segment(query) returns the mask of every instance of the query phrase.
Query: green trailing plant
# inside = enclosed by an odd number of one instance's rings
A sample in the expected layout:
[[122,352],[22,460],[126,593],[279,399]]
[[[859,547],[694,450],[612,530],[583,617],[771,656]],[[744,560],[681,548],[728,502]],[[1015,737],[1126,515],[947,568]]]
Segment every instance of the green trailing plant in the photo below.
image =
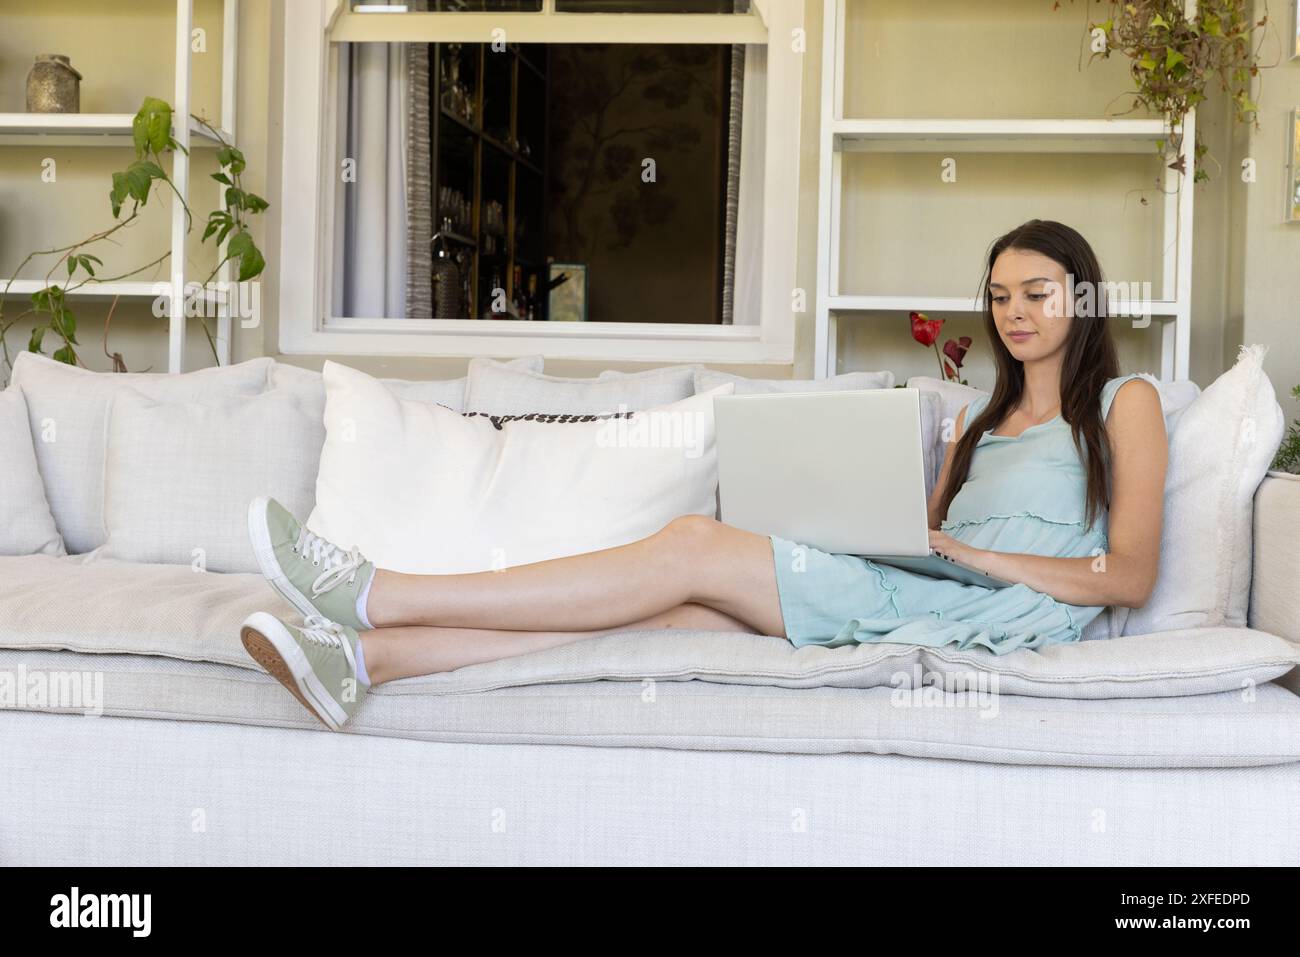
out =
[[[1252,23],[1251,0],[1200,0],[1195,17],[1187,19],[1183,0],[1094,0],[1108,5],[1109,17],[1104,21],[1088,23],[1086,42],[1094,49],[1089,60],[1106,59],[1116,50],[1128,58],[1136,90],[1123,96],[1133,96],[1132,113],[1141,105],[1153,113],[1168,117],[1172,130],[1169,144],[1159,140],[1157,150],[1163,155],[1167,148],[1174,156],[1168,167],[1183,174],[1186,169],[1182,124],[1189,111],[1205,100],[1210,82],[1217,76],[1221,89],[1231,97],[1236,120],[1253,123],[1258,130],[1257,105],[1250,92],[1261,67],[1258,52],[1269,18],[1266,12],[1260,20]],[[1196,161],[1193,182],[1210,179],[1200,160],[1207,158],[1219,165],[1209,154],[1198,127],[1193,146]],[[1059,9],[1061,0],[1055,0],[1053,9]]]
[[[1295,473],[1300,473],[1300,419],[1293,422],[1279,449],[1271,466],[1273,470]],[[1292,389],[1292,398],[1300,402],[1300,384]]]
[[[13,366],[7,335],[18,322],[32,317],[35,322],[26,349],[43,354],[46,346],[53,346],[52,359],[72,365],[80,365],[77,321],[67,295],[89,284],[119,281],[134,277],[169,260],[170,250],[135,269],[112,276],[101,276],[102,260],[86,250],[105,242],[137,220],[157,187],[169,190],[184,209],[188,234],[193,228],[193,214],[164,168],[165,156],[177,150],[188,153],[172,136],[173,110],[167,102],[147,96],[132,122],[135,159],[125,170],[114,172],[109,197],[114,225],[70,245],[29,253],[12,273],[11,284],[35,258],[55,257],[44,277],[45,286],[31,294],[27,310],[9,319],[4,316],[5,297],[0,297],[0,342],[6,373]],[[201,286],[206,289],[226,262],[238,263],[237,280],[244,283],[263,273],[265,260],[249,232],[249,217],[268,209],[268,202],[243,187],[241,178],[246,168],[246,158],[201,117],[193,117],[220,143],[216,156],[220,170],[210,176],[224,187],[225,208],[209,213],[201,241],[215,240],[217,246],[228,239],[226,250]],[[121,355],[107,351],[107,327],[116,304],[115,298],[105,321],[105,352],[113,359],[116,371],[127,371]],[[215,340],[201,313],[198,317],[215,359],[217,355]]]

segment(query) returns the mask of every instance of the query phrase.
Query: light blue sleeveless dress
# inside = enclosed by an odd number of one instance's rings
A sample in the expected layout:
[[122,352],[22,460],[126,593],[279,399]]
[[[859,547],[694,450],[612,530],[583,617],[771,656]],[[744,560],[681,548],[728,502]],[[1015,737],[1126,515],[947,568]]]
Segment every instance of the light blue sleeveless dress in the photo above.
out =
[[[929,577],[856,556],[829,553],[770,534],[780,603],[788,639],[797,647],[813,644],[829,646],[880,641],[932,646],[984,647],[998,654],[1081,640],[1083,628],[1105,609],[1065,604],[1020,582],[1000,590]],[[987,430],[976,445],[967,479],[955,497],[939,529],[958,540],[980,549],[1058,557],[1097,556],[1109,550],[1106,512],[1085,529],[1086,475],[1067,422],[1059,415],[1016,436],[998,436]],[[1119,387],[1131,378],[1144,378],[1158,386],[1158,380],[1143,372],[1108,380],[1101,394],[1103,423]],[[963,425],[968,428],[990,397],[980,396],[969,405]]]

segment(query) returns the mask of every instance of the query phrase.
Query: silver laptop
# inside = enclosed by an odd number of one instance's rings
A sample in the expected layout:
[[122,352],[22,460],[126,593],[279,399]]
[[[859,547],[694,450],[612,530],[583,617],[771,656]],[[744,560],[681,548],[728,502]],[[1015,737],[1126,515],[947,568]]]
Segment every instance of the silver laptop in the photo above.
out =
[[929,545],[919,391],[907,388],[721,396],[714,398],[721,519],[728,524],[761,534],[771,534],[833,553],[857,555],[922,574],[995,588],[1013,584],[933,551]]

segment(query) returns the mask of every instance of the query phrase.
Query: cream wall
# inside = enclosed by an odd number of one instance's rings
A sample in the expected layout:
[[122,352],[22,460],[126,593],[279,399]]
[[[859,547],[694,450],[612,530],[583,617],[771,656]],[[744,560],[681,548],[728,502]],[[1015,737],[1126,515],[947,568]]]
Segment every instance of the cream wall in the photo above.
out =
[[[1144,209],[1137,191],[1156,174],[1154,158],[959,155],[958,183],[940,188],[934,156],[853,157],[847,182],[844,274],[846,291],[967,293],[977,288],[986,246],[1000,232],[1033,215],[1070,222],[1094,244],[1111,279],[1154,279],[1159,237],[1155,192]],[[1005,0],[991,19],[988,7],[959,0],[849,0],[854,7],[846,100],[853,111],[876,116],[1098,116],[1129,83],[1121,62],[1079,67],[1082,10],[1031,0]],[[1290,415],[1289,385],[1300,382],[1300,344],[1293,340],[1300,294],[1300,228],[1280,225],[1283,115],[1300,101],[1300,64],[1287,61],[1264,75],[1259,134],[1234,125],[1218,95],[1198,116],[1211,151],[1225,164],[1211,183],[1197,185],[1192,377],[1204,386],[1230,363],[1239,341],[1271,344],[1266,365]],[[56,13],[39,0],[6,0],[0,42],[0,111],[20,110],[25,75],[35,52],[68,52],[84,75],[83,110],[133,111],[143,90],[171,99],[171,0],[135,0],[127,11],[89,0],[60,0]],[[109,173],[129,161],[131,150],[8,147],[0,153],[0,269],[11,269],[25,251],[39,244],[58,245],[108,225]],[[253,229],[269,261],[262,283],[262,326],[235,330],[234,358],[278,353],[277,270],[283,27],[281,5],[267,0],[243,0],[240,30],[239,143],[250,161],[245,183],[273,203]],[[807,39],[799,189],[798,282],[810,294],[809,310],[797,318],[794,366],[736,366],[741,373],[772,376],[812,374],[822,27],[820,0],[780,0],[805,3]],[[892,369],[901,377],[938,372],[933,355],[911,341],[905,316],[842,319],[840,369]],[[166,367],[166,324],[139,302],[118,305],[109,347],[125,354],[130,369]],[[196,0],[196,22],[209,28],[209,53],[195,56],[196,103],[216,113],[220,26],[219,0]],[[336,357],[383,375],[436,377],[463,375],[466,359]],[[1125,370],[1158,369],[1157,328],[1115,327]],[[165,250],[169,206],[163,202],[132,235],[120,261],[143,261]],[[972,384],[991,385],[992,369],[977,317],[948,317],[943,338],[969,334],[977,340],[965,371]],[[106,305],[79,304],[84,359],[93,368],[108,368],[98,342]],[[586,375],[608,368],[638,369],[647,364],[553,359],[546,366],[557,374]],[[190,366],[210,364],[206,343],[194,327],[186,344]],[[41,187],[38,164],[47,153],[59,160],[60,184]],[[1248,188],[1234,176],[1241,156],[1256,157],[1260,180]],[[287,362],[319,368],[320,357],[284,357]],[[128,37],[149,55],[121,56]],[[11,348],[25,344],[27,331],[11,332]],[[192,276],[206,263],[195,246]],[[205,182],[210,156],[195,162]]]
[[[1300,383],[1300,224],[1282,224],[1285,189],[1285,156],[1288,140],[1285,126],[1291,110],[1300,108],[1300,60],[1283,59],[1277,69],[1265,71],[1259,102],[1259,132],[1245,128],[1245,152],[1257,162],[1257,181],[1251,185],[1242,184],[1238,175],[1233,190],[1233,208],[1240,221],[1234,237],[1240,246],[1235,257],[1239,276],[1237,296],[1232,305],[1232,320],[1223,343],[1229,361],[1238,341],[1269,343],[1264,366],[1279,394],[1279,400],[1289,421],[1300,417],[1300,405],[1290,397],[1291,388]],[[1281,29],[1287,25],[1287,2],[1268,4]],[[1256,0],[1256,20],[1262,18],[1266,3]],[[1270,62],[1272,43],[1265,47],[1264,59]]]

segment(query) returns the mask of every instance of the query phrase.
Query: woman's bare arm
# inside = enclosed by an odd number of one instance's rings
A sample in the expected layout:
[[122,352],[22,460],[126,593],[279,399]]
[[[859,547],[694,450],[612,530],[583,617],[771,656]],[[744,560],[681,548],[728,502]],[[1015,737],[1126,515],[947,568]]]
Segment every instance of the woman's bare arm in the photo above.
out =
[[1149,382],[1135,387],[1133,380],[1119,389],[1106,422],[1112,453],[1112,498],[1108,527],[1109,553],[1093,557],[1056,558],[964,548],[953,550],[954,557],[967,561],[997,577],[1025,584],[1060,601],[1081,606],[1120,606],[1141,608],[1149,599],[1157,578],[1163,514],[1163,499],[1168,456],[1168,442],[1159,394]]

